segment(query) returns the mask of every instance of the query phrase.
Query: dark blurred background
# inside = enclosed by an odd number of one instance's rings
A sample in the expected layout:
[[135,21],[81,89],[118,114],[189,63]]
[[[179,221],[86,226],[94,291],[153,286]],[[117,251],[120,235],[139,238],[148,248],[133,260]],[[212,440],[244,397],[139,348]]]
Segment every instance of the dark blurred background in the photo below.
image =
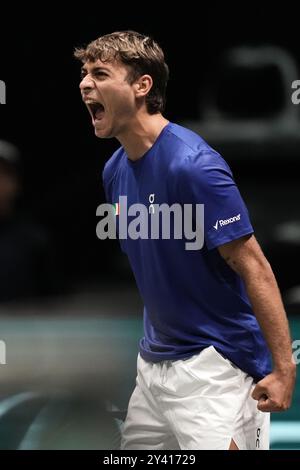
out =
[[[101,241],[96,238],[96,207],[105,200],[100,176],[105,163],[119,144],[114,140],[101,141],[95,137],[88,113],[81,101],[79,90],[80,65],[73,57],[74,47],[85,45],[98,36],[117,30],[132,29],[153,36],[164,49],[170,72],[165,116],[170,120],[187,126],[200,133],[228,162],[248,206],[256,234],[276,273],[288,313],[295,328],[294,338],[300,335],[300,276],[299,272],[300,234],[300,186],[299,182],[300,158],[300,105],[291,104],[292,81],[300,79],[299,11],[287,4],[280,7],[245,5],[231,7],[212,4],[198,7],[188,6],[162,14],[160,6],[151,3],[142,14],[134,5],[109,9],[93,4],[70,8],[64,13],[47,5],[36,7],[18,7],[18,15],[2,11],[0,37],[0,79],[6,82],[6,105],[0,105],[0,182],[6,202],[0,212],[0,299],[8,337],[13,334],[15,324],[9,324],[13,315],[17,322],[26,307],[29,320],[53,317],[60,319],[65,314],[70,321],[75,316],[88,324],[89,316],[99,319],[98,332],[103,330],[103,321],[115,321],[112,330],[123,336],[117,319],[127,319],[132,343],[132,354],[126,364],[129,368],[125,390],[115,401],[119,399],[121,408],[125,408],[134,379],[138,338],[141,332],[141,304],[130,269],[117,241]],[[7,149],[6,141],[17,147]]]
[[[80,64],[72,57],[74,47],[85,44],[98,36],[112,31],[131,28],[154,36],[164,49],[171,74],[169,83],[166,115],[171,121],[179,122],[202,119],[211,94],[226,116],[242,120],[268,118],[281,110],[286,89],[276,65],[270,63],[247,69],[236,64],[235,68],[224,67],[224,53],[237,46],[256,47],[270,45],[282,48],[292,56],[299,70],[300,50],[297,39],[297,15],[290,11],[282,11],[261,6],[255,8],[201,7],[201,14],[196,14],[191,7],[186,12],[172,12],[172,19],[153,7],[144,15],[138,15],[124,8],[108,13],[94,7],[93,11],[74,9],[67,14],[46,6],[32,11],[25,9],[16,18],[11,15],[2,18],[1,43],[0,78],[7,83],[7,105],[0,107],[0,137],[17,145],[21,151],[22,193],[18,208],[28,214],[51,234],[65,282],[70,286],[95,280],[116,279],[118,272],[111,260],[121,256],[117,243],[97,241],[95,233],[95,208],[104,198],[101,180],[102,168],[111,154],[118,146],[117,140],[100,141],[94,135],[88,114],[81,101],[78,89]],[[297,185],[298,175],[299,146],[291,155],[285,146],[274,155],[274,146],[264,147],[259,141],[257,156],[249,147],[236,150],[234,131],[229,135],[235,152],[228,143],[224,145],[211,131],[207,137],[210,144],[220,151],[229,163],[248,203],[250,203],[259,185],[262,191],[258,208],[275,189],[279,199],[286,198],[288,206],[296,204],[294,195],[286,194],[286,189]],[[271,200],[266,212],[274,210],[275,201]],[[259,218],[254,206],[252,217]],[[297,108],[290,101],[289,108]]]

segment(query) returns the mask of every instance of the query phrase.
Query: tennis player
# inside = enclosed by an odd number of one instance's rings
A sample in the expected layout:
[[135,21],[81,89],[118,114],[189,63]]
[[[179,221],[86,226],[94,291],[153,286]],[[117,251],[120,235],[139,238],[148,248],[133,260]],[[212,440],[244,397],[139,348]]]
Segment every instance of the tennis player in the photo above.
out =
[[[283,411],[290,407],[295,379],[295,365],[292,359],[291,340],[286,316],[278,287],[271,268],[256,240],[247,209],[228,165],[221,156],[198,135],[187,129],[169,121],[163,116],[166,87],[169,73],[162,50],[153,39],[133,31],[122,31],[102,36],[84,48],[75,50],[75,55],[82,63],[81,95],[90,113],[96,136],[100,138],[116,137],[121,146],[104,166],[103,179],[107,200],[113,204],[118,203],[120,196],[127,196],[128,205],[138,203],[152,209],[148,213],[149,220],[161,204],[204,204],[204,244],[201,249],[187,251],[185,238],[120,238],[121,246],[129,258],[144,305],[144,336],[139,343],[136,386],[130,399],[122,436],[122,449],[268,449],[270,412]],[[194,80],[191,65],[182,60],[181,64]],[[178,93],[185,92],[178,86]]]

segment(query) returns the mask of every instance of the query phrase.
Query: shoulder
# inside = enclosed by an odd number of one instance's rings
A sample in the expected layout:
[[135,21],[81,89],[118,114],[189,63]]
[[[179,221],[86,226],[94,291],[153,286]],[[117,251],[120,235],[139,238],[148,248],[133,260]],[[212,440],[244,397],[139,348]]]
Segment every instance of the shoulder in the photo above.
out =
[[190,130],[181,126],[174,124],[173,123],[168,133],[172,134],[174,143],[176,142],[176,146],[174,145],[174,158],[172,160],[172,168],[171,168],[173,176],[190,176],[194,178],[198,178],[209,174],[215,171],[233,176],[229,166],[222,156],[205,141],[202,137]]
[[196,152],[200,150],[204,149],[209,146],[203,138],[199,135],[189,129],[174,123],[170,123],[167,130],[168,143],[175,146],[171,148],[175,150],[177,149],[185,153]]

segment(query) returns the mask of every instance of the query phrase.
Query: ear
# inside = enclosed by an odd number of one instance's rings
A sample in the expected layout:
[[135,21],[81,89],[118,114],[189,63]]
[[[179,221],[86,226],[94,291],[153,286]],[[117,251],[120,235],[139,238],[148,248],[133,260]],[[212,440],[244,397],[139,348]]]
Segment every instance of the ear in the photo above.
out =
[[142,75],[135,83],[135,93],[137,98],[140,98],[146,96],[149,92],[153,85],[153,81],[151,76],[149,75]]

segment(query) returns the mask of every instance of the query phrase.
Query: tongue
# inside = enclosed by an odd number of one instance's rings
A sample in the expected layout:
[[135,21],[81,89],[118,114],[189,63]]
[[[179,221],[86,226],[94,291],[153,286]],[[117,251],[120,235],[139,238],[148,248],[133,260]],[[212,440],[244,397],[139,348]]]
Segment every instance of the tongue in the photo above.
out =
[[97,119],[101,119],[103,116],[104,112],[104,108],[102,107],[98,109],[95,114],[95,118]]

